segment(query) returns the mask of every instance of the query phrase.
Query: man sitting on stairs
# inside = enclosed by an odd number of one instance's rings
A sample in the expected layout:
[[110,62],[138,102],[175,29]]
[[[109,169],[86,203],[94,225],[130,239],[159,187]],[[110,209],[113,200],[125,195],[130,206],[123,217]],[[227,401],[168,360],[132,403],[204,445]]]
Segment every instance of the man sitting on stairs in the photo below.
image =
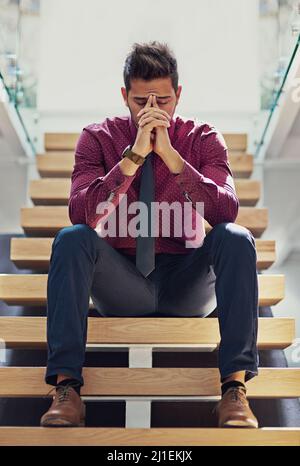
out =
[[[221,337],[218,356],[222,397],[213,410],[219,427],[258,427],[258,422],[248,403],[245,383],[258,374],[257,326],[258,322],[258,288],[255,241],[249,229],[235,223],[239,206],[228,158],[227,146],[221,134],[213,125],[174,115],[183,88],[178,83],[177,61],[167,44],[154,42],[135,44],[126,58],[123,74],[125,86],[121,88],[122,95],[131,115],[111,118],[84,127],[76,146],[68,213],[73,226],[60,229],[53,242],[47,286],[47,327],[48,357],[45,382],[54,386],[55,394],[50,408],[41,418],[41,426],[85,426],[85,405],[80,397],[80,388],[84,383],[82,373],[85,357],[90,296],[99,314],[109,317],[157,316],[172,317],[205,317],[213,312],[216,306]],[[134,230],[134,214],[138,202],[141,216],[139,225],[148,229]],[[163,207],[161,223],[150,208],[161,202]],[[192,223],[193,237],[177,227]],[[173,225],[165,214],[170,212],[170,205],[175,205]],[[205,219],[212,228],[205,234]],[[175,222],[175,215],[183,211],[183,217]],[[127,212],[124,206],[124,198],[130,206]]]

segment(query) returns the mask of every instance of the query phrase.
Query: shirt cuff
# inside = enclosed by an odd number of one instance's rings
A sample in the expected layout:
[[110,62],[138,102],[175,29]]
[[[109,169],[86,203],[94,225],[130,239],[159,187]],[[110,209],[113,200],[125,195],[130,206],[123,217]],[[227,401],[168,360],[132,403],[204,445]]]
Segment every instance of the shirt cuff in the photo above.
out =
[[121,188],[129,186],[132,182],[135,177],[137,172],[133,175],[125,175],[122,171],[119,163],[117,163],[103,178],[103,182],[107,187],[108,191],[110,191]]
[[180,173],[176,174],[174,174],[175,181],[181,186],[191,191],[192,190],[198,185],[198,183],[203,181],[204,179],[203,175],[193,167],[190,163],[185,160],[184,159],[184,164],[183,169]]

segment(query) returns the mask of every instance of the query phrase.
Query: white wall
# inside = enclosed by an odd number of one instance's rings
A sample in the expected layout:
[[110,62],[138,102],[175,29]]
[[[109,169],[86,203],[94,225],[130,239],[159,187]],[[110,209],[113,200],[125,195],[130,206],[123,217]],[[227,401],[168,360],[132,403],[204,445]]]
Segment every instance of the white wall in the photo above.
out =
[[128,110],[123,104],[120,88],[123,84],[122,73],[125,57],[133,43],[154,40],[166,41],[175,52],[178,62],[180,82],[183,86],[181,101],[176,110],[179,114],[212,120],[224,130],[242,131],[248,129],[249,119],[259,110],[258,65],[257,43],[258,33],[258,0],[189,0],[185,2],[178,0],[131,0],[127,2],[116,0],[108,2],[100,0],[41,0],[41,27],[38,105],[42,120],[42,130],[79,130],[82,124],[101,119],[106,116],[127,114]]

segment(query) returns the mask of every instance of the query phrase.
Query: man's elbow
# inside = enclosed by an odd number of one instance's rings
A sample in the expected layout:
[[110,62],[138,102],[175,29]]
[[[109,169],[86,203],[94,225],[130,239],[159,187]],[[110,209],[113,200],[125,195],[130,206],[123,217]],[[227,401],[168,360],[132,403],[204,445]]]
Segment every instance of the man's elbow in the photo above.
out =
[[214,219],[212,226],[216,225],[216,224],[228,222],[234,223],[236,221],[238,214],[239,208],[240,202],[239,204],[239,199],[235,196],[229,199],[225,208],[225,205],[223,208],[219,209],[218,213],[217,218]]
[[234,196],[230,202],[230,205],[228,210],[228,214],[229,220],[226,221],[231,222],[233,223],[236,221],[238,214],[240,204],[239,200],[237,196]]
[[85,212],[74,203],[72,199],[69,199],[68,206],[68,210],[69,218],[71,222],[73,225],[78,224],[86,224]]

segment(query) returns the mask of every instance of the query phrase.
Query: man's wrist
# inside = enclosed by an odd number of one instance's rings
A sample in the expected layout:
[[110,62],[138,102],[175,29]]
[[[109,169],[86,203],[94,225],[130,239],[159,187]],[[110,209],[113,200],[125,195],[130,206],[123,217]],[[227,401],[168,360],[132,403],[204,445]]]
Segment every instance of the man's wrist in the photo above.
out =
[[139,152],[138,148],[134,147],[136,146],[134,144],[131,148],[131,151],[138,155],[142,157],[141,153]]
[[125,176],[134,176],[136,173],[139,167],[137,164],[132,161],[127,157],[124,157],[119,163],[120,168],[122,172]]
[[176,175],[181,173],[183,171],[184,167],[184,160],[181,156],[178,151],[171,147],[169,151],[164,154],[165,155],[161,157],[164,162],[168,167],[172,174]]

